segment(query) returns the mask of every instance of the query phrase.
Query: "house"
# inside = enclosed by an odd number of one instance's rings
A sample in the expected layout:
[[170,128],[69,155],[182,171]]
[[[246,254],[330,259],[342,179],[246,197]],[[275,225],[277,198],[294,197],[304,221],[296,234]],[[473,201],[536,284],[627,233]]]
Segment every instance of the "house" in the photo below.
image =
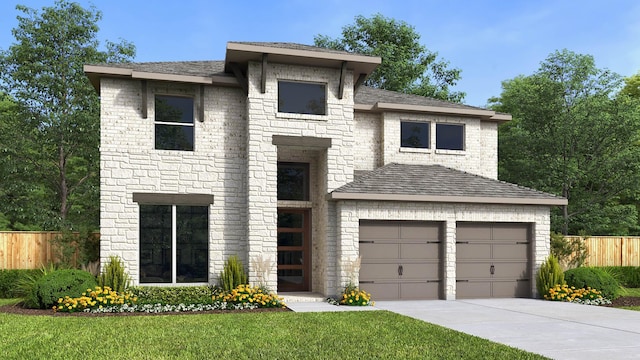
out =
[[248,268],[250,281],[267,285],[278,292],[311,292],[334,296],[350,280],[372,293],[375,299],[450,299],[474,297],[529,297],[535,295],[534,273],[549,252],[550,207],[567,203],[566,199],[497,180],[497,125],[512,118],[490,110],[362,86],[365,79],[381,62],[380,58],[289,43],[228,42],[224,61],[198,61],[85,65],[85,72],[101,96],[101,258],[116,254],[123,259],[135,285],[177,285],[215,283],[227,257],[237,254]]

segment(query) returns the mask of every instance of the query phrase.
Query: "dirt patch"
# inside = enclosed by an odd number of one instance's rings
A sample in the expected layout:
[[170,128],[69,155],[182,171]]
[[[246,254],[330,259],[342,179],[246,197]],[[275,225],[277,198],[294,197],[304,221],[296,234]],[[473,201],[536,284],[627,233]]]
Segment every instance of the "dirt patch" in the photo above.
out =
[[70,313],[60,312],[54,313],[53,310],[45,309],[30,309],[21,307],[18,303],[15,305],[8,305],[0,306],[0,313],[7,313],[23,315],[38,316],[49,316],[62,317],[66,316],[85,317],[123,316],[145,316],[168,315],[186,315],[209,314],[247,313],[274,312],[282,312],[293,311],[288,308],[264,308],[254,309],[232,310],[217,310],[190,312],[173,312],[151,313],[138,312],[122,313],[94,313],[80,312]]
[[611,305],[607,306],[613,307],[617,307],[636,306],[640,306],[640,297],[620,297],[614,300],[613,300]]

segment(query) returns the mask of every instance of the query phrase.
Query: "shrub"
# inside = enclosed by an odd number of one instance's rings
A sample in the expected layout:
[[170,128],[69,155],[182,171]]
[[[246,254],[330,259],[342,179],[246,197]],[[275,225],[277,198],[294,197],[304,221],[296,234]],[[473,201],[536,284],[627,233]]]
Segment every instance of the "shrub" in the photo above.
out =
[[12,269],[4,270],[0,270],[0,298],[9,298],[22,297],[22,293],[19,284],[28,278],[33,277],[37,280],[42,274],[41,270],[37,269]]
[[137,299],[131,292],[127,292],[119,293],[108,287],[97,286],[93,289],[88,289],[79,297],[75,297],[66,296],[63,298],[58,299],[57,304],[53,306],[54,312],[66,312],[89,311],[95,309],[101,309],[105,307],[124,306],[122,305],[132,306],[136,303]]
[[257,307],[266,308],[284,308],[286,306],[281,297],[271,293],[265,293],[261,287],[254,287],[249,285],[241,284],[230,291],[221,293],[214,296],[212,300],[215,302],[225,302],[231,304],[253,304]]
[[549,289],[557,285],[565,285],[565,280],[564,275],[556,257],[552,254],[550,254],[544,263],[540,267],[536,276],[536,286],[540,297],[544,297],[549,294]]
[[98,285],[102,287],[108,287],[119,293],[123,293],[129,286],[130,279],[128,275],[125,271],[124,265],[118,256],[110,256],[108,264],[105,266],[104,270],[98,277]]
[[25,276],[18,281],[16,291],[16,295],[23,298],[22,306],[28,308],[39,308],[40,306],[37,294],[37,286],[39,279],[57,270],[56,264],[50,263],[47,265],[42,265],[40,269],[33,273]]
[[567,239],[564,235],[556,233],[552,233],[550,242],[551,244],[551,252],[557,259],[559,263],[562,263],[565,268],[573,268],[583,266],[588,256],[588,250],[584,242],[582,237]]
[[565,279],[568,286],[578,288],[590,288],[599,290],[601,292],[602,296],[608,299],[616,299],[620,287],[615,278],[600,268],[590,267],[579,267],[581,268],[570,269],[565,272]]
[[248,280],[246,272],[245,272],[241,261],[235,255],[229,257],[225,263],[223,271],[220,275],[219,283],[220,287],[223,291],[231,291],[236,288],[240,285],[247,284]]
[[99,235],[93,233],[86,229],[82,229],[79,233],[65,230],[51,241],[54,246],[53,249],[61,266],[71,268],[75,267],[79,264],[83,264],[97,260],[99,256]]
[[567,285],[557,285],[549,289],[548,294],[544,295],[544,299],[554,301],[562,301],[593,305],[609,304],[612,302],[603,297],[600,291],[590,288],[580,288],[570,287]]
[[619,283],[622,286],[630,288],[640,288],[640,267],[628,266],[609,266],[605,267],[601,267],[604,271],[612,275]]
[[37,298],[39,308],[51,308],[59,301],[57,300],[66,296],[73,297],[80,297],[82,293],[89,289],[95,288],[97,284],[95,278],[89,273],[85,271],[72,269],[67,269],[63,270],[58,270],[44,276],[38,280],[36,284],[35,295]]
[[152,304],[173,305],[186,304],[184,305],[195,304],[208,304],[212,302],[212,297],[216,295],[217,289],[212,286],[202,285],[204,286],[190,286],[168,287],[133,287],[129,290],[138,298],[138,304]]
[[345,286],[341,297],[339,300],[339,304],[343,305],[356,306],[363,306],[374,305],[374,303],[371,299],[371,294],[361,290],[352,283],[350,283]]

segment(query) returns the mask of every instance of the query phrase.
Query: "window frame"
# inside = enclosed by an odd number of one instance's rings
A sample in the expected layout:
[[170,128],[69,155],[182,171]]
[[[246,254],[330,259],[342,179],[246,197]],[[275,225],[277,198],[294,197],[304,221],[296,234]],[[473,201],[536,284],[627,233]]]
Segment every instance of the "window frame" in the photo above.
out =
[[[171,276],[170,281],[152,282],[149,281],[143,282],[142,274],[143,260],[143,254],[150,249],[143,248],[142,235],[143,228],[142,227],[142,215],[143,211],[139,211],[139,254],[138,258],[139,264],[138,284],[161,286],[184,286],[208,284],[210,279],[210,241],[209,237],[210,231],[210,207],[207,205],[192,205],[157,203],[144,203],[139,205],[139,209],[145,206],[163,206],[170,207],[171,219],[171,239],[170,248],[171,252],[170,261],[170,266]],[[178,246],[180,242],[178,238],[178,207],[198,207],[206,209],[206,256],[204,273],[207,275],[205,281],[179,281],[178,264],[179,254],[181,250]]]
[[[298,116],[313,117],[326,117],[328,114],[328,84],[324,82],[300,81],[293,80],[287,79],[278,79],[277,84],[277,114],[286,114],[288,115],[293,114]],[[280,101],[282,97],[281,90],[281,84],[313,85],[318,86],[322,86],[323,90],[323,106],[322,113],[309,112],[291,111],[283,110]]]
[[[195,151],[195,135],[196,137],[195,124],[196,113],[195,104],[195,99],[193,96],[168,94],[154,94],[154,150],[175,151],[189,151],[191,152]],[[189,99],[191,102],[191,122],[181,122],[161,120],[158,119],[157,102],[159,97],[170,98]],[[158,147],[158,126],[169,126],[185,128],[191,128],[191,147],[187,149],[161,148]]]
[[[466,151],[466,124],[450,123],[436,123],[436,131],[435,136],[436,140],[435,149],[441,151],[445,151],[462,152]],[[459,148],[439,147],[438,135],[442,132],[438,129],[444,126],[449,127],[457,127],[461,128],[461,136],[460,134],[461,147]]]
[[[402,150],[417,151],[427,151],[431,150],[431,133],[432,131],[431,126],[431,122],[427,121],[402,120],[401,120],[400,123],[400,147]],[[416,124],[425,126],[427,131],[426,138],[426,147],[418,146],[409,146],[404,144],[403,133],[403,124]]]

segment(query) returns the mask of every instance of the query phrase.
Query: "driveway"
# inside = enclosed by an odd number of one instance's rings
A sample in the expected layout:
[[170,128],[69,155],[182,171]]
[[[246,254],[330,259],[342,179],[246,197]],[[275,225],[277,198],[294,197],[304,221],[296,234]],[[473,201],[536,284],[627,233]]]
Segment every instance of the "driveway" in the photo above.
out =
[[521,349],[556,359],[640,359],[640,312],[610,308],[530,299],[479,299],[481,300],[431,301],[380,301],[375,303],[375,308],[387,310]]

